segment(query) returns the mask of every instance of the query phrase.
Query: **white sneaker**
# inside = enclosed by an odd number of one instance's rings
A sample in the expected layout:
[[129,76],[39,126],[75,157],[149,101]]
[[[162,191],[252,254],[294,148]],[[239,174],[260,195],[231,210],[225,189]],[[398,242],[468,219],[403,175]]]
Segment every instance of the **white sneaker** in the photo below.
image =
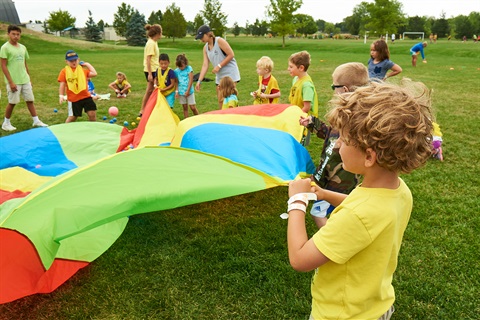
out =
[[9,123],[5,123],[5,121],[2,125],[2,129],[6,131],[12,131],[16,130],[16,127],[13,126]]
[[34,127],[48,127],[48,125],[39,120],[37,121],[36,121],[31,125]]

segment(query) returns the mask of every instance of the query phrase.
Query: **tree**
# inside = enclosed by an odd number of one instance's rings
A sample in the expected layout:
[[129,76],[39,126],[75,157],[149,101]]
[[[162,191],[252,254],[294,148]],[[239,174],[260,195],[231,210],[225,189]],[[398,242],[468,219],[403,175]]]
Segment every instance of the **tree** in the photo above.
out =
[[227,20],[227,15],[221,12],[221,3],[217,0],[205,0],[204,8],[201,12],[209,27],[213,30],[215,34],[220,36],[225,33]]
[[357,35],[364,34],[366,30],[365,25],[369,18],[369,13],[367,8],[368,4],[367,2],[361,2],[360,4],[354,7],[352,15],[345,18],[344,20],[346,29],[353,35]]
[[247,19],[244,29],[244,34],[247,36],[251,34],[252,34],[252,27],[249,23]]
[[453,20],[455,29],[455,38],[459,39],[463,38],[464,35],[468,38],[466,39],[471,39],[474,33],[473,30],[473,26],[467,16],[463,15],[458,15],[460,16],[456,16]]
[[440,19],[435,20],[435,21],[432,26],[432,32],[437,34],[438,37],[445,37],[450,34],[450,26],[447,19],[445,17],[445,12],[442,12],[441,17]]
[[315,21],[315,22],[317,26],[317,30],[323,32],[325,29],[325,23],[327,22],[321,19],[319,19]]
[[197,14],[194,19],[193,26],[194,24],[194,34],[196,35],[198,28],[205,24],[204,20],[201,14]]
[[103,32],[104,31],[104,27],[107,26],[103,20],[102,19],[97,23],[99,24],[97,24],[100,30],[101,31]]
[[296,27],[296,32],[305,36],[316,33],[318,29],[316,24],[312,16],[305,14],[298,14],[294,15],[294,20],[293,20]]
[[426,22],[426,18],[425,17],[413,16],[415,17],[410,17],[408,18],[407,29],[406,31],[415,32],[422,32],[427,33],[426,29],[425,28]]
[[232,32],[236,38],[240,33],[241,31],[241,29],[238,24],[239,23],[235,22],[232,29]]
[[325,28],[324,32],[329,34],[330,35],[337,34],[341,31],[338,28],[337,29],[333,23],[326,22],[325,24]]
[[195,29],[194,24],[194,22],[188,21],[187,22],[187,34],[194,35],[196,34],[197,29]]
[[125,37],[128,45],[133,46],[144,46],[146,42],[146,33],[144,28],[146,24],[145,17],[144,15],[139,13],[136,9],[130,17],[126,27]]
[[[152,11],[152,12],[149,17],[147,21],[150,25],[156,24],[160,24],[161,25],[163,21],[163,15],[160,9],[156,12]],[[163,25],[162,28],[163,30]]]
[[472,26],[473,35],[474,34],[478,36],[478,35],[480,32],[480,12],[471,12],[468,16],[468,18]]
[[131,17],[135,12],[135,10],[131,6],[124,3],[122,3],[118,8],[117,13],[114,14],[114,18],[113,27],[117,35],[121,36],[122,37],[126,37],[127,25]]
[[52,32],[49,28],[47,21],[48,20],[44,20],[43,25],[43,32],[47,34],[52,34]]
[[282,43],[282,47],[285,47],[285,36],[295,33],[295,26],[293,22],[293,17],[294,13],[300,8],[302,4],[302,0],[270,0],[270,5],[267,10],[268,17],[271,17],[271,27],[272,31],[282,36],[283,41]]
[[90,9],[89,11],[89,15],[85,28],[85,36],[86,40],[96,42],[101,42],[102,38],[101,34],[100,29],[96,23],[94,21]]
[[165,35],[172,38],[174,43],[175,38],[181,38],[185,37],[187,28],[187,23],[183,15],[180,11],[180,8],[175,5],[175,3],[173,3],[167,7],[165,13],[163,17],[163,23],[162,28]]
[[66,28],[75,26],[76,18],[72,17],[68,11],[64,11],[60,10],[58,11],[50,12],[50,15],[46,22],[48,26],[48,30],[51,31],[61,31],[65,29]]
[[405,16],[402,10],[402,5],[399,1],[395,0],[375,0],[375,3],[367,3],[367,8],[370,18],[365,26],[370,32],[370,34],[374,34],[379,35],[387,33],[397,33],[398,27],[404,24]]

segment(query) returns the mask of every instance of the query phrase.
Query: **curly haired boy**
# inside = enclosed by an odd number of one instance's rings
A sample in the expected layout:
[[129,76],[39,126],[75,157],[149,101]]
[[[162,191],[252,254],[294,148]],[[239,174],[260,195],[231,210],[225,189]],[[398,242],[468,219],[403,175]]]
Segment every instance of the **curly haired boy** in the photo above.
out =
[[[312,298],[311,319],[389,319],[394,310],[395,295],[392,280],[397,264],[401,242],[411,214],[413,201],[411,193],[399,174],[408,173],[424,164],[431,155],[432,112],[430,105],[429,91],[421,84],[407,81],[406,85],[400,86],[387,83],[375,83],[357,89],[352,93],[337,96],[331,102],[332,107],[327,116],[329,123],[340,132],[339,145],[344,169],[363,176],[363,182],[348,195],[342,194],[312,186],[309,178],[289,183],[289,214],[287,236],[290,263],[295,270],[302,271],[316,270],[311,284]],[[305,214],[308,201],[304,193],[315,192],[318,199],[323,199],[336,206],[329,219],[324,219],[325,224],[309,239],[306,231]]]

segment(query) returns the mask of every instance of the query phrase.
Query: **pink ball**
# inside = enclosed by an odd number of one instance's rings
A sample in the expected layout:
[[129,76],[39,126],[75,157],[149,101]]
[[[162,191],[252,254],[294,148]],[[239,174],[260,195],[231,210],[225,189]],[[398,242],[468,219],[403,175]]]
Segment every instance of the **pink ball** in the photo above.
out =
[[113,106],[111,107],[110,107],[108,111],[109,113],[109,115],[113,116],[117,116],[119,111],[117,107]]

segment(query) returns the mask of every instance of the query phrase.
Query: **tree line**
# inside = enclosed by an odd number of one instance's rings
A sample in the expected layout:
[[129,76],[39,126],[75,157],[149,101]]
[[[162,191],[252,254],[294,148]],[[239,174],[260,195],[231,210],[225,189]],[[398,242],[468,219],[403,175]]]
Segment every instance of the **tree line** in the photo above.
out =
[[[470,39],[474,35],[480,34],[480,12],[472,12],[468,15],[461,15],[446,19],[446,13],[442,12],[440,18],[421,16],[408,17],[403,11],[402,4],[396,0],[375,0],[371,2],[362,2],[353,8],[351,15],[343,19],[341,23],[331,23],[320,19],[316,20],[310,15],[294,13],[303,5],[302,0],[270,0],[270,4],[266,8],[266,14],[269,21],[256,19],[253,23],[246,22],[244,27],[239,26],[236,21],[231,28],[227,28],[227,15],[221,10],[221,4],[219,0],[204,0],[204,7],[195,17],[193,21],[187,21],[179,8],[173,3],[166,7],[166,11],[152,11],[148,19],[136,9],[129,4],[121,3],[114,15],[113,28],[118,35],[125,38],[129,46],[143,46],[147,40],[144,31],[145,24],[161,24],[164,36],[173,39],[182,38],[189,34],[193,35],[201,25],[208,24],[217,35],[221,35],[228,31],[237,36],[241,34],[256,36],[262,36],[269,35],[282,37],[285,46],[285,37],[301,35],[305,36],[318,33],[329,34],[344,34],[378,36],[386,34],[400,34],[407,31],[422,32],[426,34],[435,33],[440,38],[449,36],[460,39],[465,36]],[[51,12],[48,19],[44,21],[44,32],[62,31],[66,28],[75,26],[76,19],[67,11],[60,11]],[[101,19],[98,23],[93,20],[90,10],[89,17],[84,28],[86,40],[98,42],[102,41],[102,34],[103,28],[110,26]]]

